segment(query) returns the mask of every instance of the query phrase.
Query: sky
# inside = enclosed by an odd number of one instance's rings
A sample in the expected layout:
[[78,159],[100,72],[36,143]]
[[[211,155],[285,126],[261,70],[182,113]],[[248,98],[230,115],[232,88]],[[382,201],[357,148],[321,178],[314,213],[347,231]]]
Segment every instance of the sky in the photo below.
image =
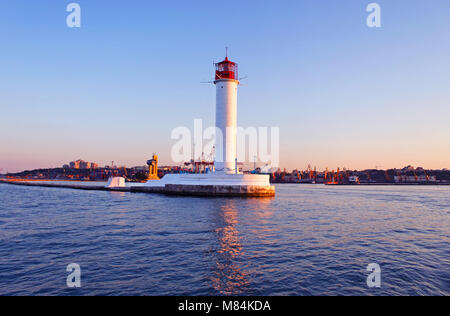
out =
[[170,132],[179,125],[193,128],[194,119],[201,118],[207,127],[215,124],[215,87],[204,82],[213,80],[213,62],[223,60],[227,45],[230,58],[239,63],[241,76],[247,76],[239,90],[238,113],[239,126],[274,126],[280,128],[280,164],[283,169],[305,169],[310,164],[320,169],[400,168],[410,164],[431,169],[450,168],[450,0],[418,0],[376,1],[381,7],[381,28],[370,28],[366,25],[368,0],[315,1],[311,0],[276,1],[256,0],[220,1],[78,0],[81,10],[81,28],[68,28],[66,6],[73,1],[57,0],[0,1],[0,173],[61,166],[79,158],[104,165],[111,164],[132,166],[143,165],[156,152],[163,164],[171,164],[170,150],[175,143]]

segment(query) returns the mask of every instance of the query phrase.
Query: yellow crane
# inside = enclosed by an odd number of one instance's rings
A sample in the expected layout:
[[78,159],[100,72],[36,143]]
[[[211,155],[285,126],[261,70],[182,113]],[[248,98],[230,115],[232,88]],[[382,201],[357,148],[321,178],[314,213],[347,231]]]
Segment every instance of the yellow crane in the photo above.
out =
[[158,156],[154,154],[152,158],[152,159],[147,161],[147,165],[149,166],[149,173],[148,180],[160,180],[160,178],[158,176]]

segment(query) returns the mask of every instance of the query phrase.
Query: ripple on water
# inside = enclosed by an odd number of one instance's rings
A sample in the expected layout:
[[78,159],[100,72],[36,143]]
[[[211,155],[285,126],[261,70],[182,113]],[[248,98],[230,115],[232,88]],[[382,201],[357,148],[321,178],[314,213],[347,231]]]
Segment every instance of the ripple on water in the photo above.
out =
[[[210,199],[70,190],[0,185],[0,295],[275,295],[449,295],[450,265],[449,221],[450,209],[450,188],[404,187],[332,187],[308,185],[281,185],[277,187],[277,197],[273,199]],[[66,289],[66,266],[73,261],[82,267],[82,288],[77,290]],[[382,289],[371,290],[366,287],[367,265],[373,262],[379,263],[382,269]]]

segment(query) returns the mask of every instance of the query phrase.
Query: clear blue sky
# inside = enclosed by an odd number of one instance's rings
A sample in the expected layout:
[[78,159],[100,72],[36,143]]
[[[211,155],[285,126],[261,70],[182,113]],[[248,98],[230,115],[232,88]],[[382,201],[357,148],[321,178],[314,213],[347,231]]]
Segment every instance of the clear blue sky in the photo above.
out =
[[401,167],[408,164],[430,168],[450,168],[450,0],[418,0],[376,1],[382,6],[382,29],[371,29],[366,26],[366,5],[373,1],[357,0],[323,1],[304,0],[284,1],[245,0],[233,1],[137,1],[78,0],[82,10],[82,28],[70,30],[66,25],[66,5],[73,1],[57,0],[16,0],[0,2],[0,105],[1,113],[0,136],[0,167],[3,172],[43,167],[55,167],[79,158],[108,165],[113,159],[117,164],[142,165],[156,151],[165,163],[170,163],[171,131],[176,126],[192,126],[194,118],[203,118],[208,125],[214,125],[215,88],[199,82],[213,79],[212,61],[224,58],[224,46],[230,46],[230,57],[240,65],[240,74],[248,76],[239,92],[239,126],[279,126],[281,133],[281,165],[289,169],[304,168],[310,163],[320,168],[346,168]]

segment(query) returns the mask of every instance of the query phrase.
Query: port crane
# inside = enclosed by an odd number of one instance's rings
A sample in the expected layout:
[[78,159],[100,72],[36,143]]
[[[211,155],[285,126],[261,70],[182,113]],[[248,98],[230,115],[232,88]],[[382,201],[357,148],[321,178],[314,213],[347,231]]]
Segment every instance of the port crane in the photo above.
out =
[[386,182],[391,182],[391,177],[389,175],[387,169],[385,172],[385,176]]
[[415,181],[418,182],[418,177],[415,170],[413,170],[413,174],[415,178]]
[[366,172],[368,179],[369,184],[372,180],[371,176],[369,171],[366,171]]
[[296,174],[298,182],[301,182],[301,176],[298,170],[296,170]]
[[397,171],[398,179],[399,177],[399,182],[404,182],[403,179],[403,177],[400,171]]
[[427,170],[424,170],[424,174],[427,182],[431,181],[430,180],[430,178],[426,171]]
[[286,173],[286,169],[284,169],[284,170],[281,177],[281,181],[284,182],[285,181]]

